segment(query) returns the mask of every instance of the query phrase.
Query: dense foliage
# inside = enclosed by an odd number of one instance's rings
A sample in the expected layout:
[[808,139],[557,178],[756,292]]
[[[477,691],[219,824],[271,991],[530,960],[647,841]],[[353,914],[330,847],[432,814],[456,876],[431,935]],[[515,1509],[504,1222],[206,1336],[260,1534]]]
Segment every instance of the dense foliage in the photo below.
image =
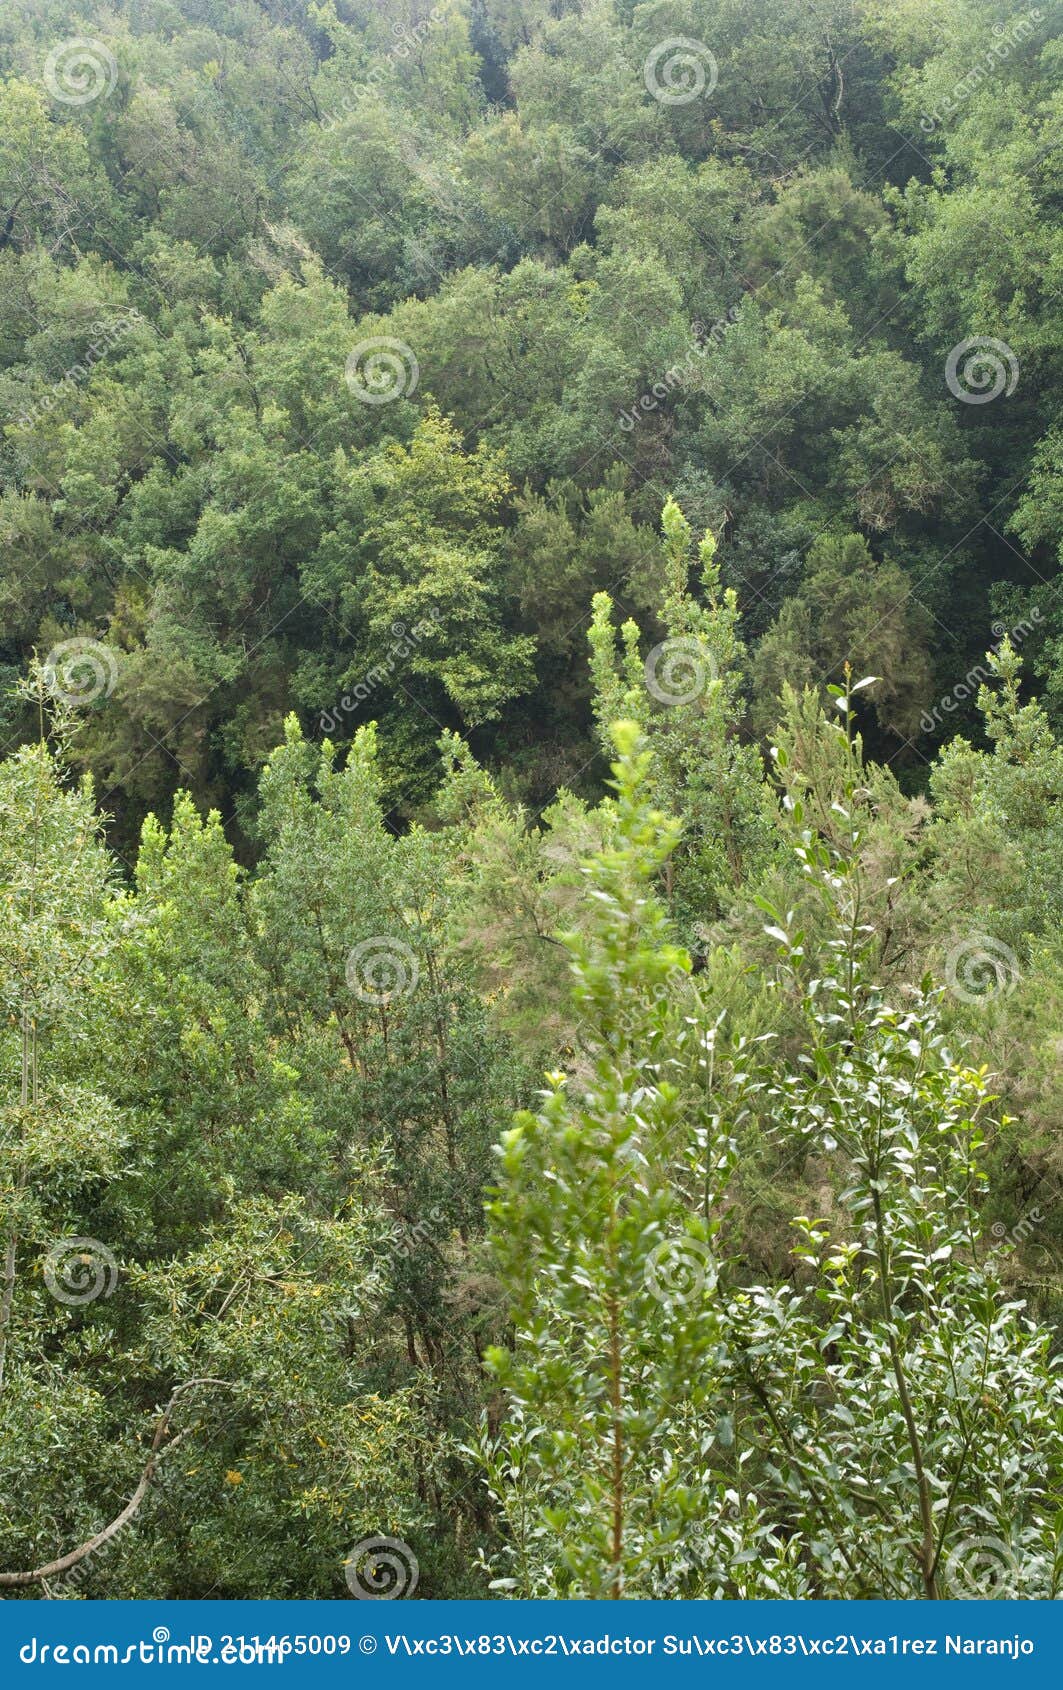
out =
[[0,1593],[63,1597],[345,1596],[369,1585],[424,1595],[1044,1597],[1063,1594],[1063,1284],[1063,819],[1063,474],[1059,347],[1061,39],[1055,10],[961,0],[195,0],[11,0],[0,15],[0,1060]]

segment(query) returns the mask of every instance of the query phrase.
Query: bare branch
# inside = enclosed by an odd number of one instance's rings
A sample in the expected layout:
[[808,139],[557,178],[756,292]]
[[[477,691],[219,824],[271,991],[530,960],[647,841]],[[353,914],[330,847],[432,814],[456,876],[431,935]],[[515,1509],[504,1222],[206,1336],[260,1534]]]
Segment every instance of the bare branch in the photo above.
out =
[[113,1539],[136,1514],[152,1484],[163,1447],[173,1449],[184,1436],[182,1432],[167,1440],[172,1413],[179,1396],[196,1386],[211,1385],[229,1389],[239,1388],[228,1381],[209,1378],[196,1378],[179,1385],[174,1391],[156,1426],[147,1463],[135,1490],[123,1509],[103,1530],[65,1555],[37,1569],[19,1572],[0,1572],[0,1588],[17,1588],[43,1582],[66,1573]]

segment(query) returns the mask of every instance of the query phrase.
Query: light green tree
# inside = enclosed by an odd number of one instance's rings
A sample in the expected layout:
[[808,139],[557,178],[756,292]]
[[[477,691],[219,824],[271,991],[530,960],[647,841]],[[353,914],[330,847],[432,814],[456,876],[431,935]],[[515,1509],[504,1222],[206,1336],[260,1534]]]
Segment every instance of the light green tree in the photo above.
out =
[[685,815],[685,833],[674,860],[662,865],[667,899],[686,934],[695,922],[713,919],[745,880],[754,878],[770,856],[771,799],[757,749],[742,740],[744,674],[737,597],[733,589],[722,587],[714,537],[708,532],[698,544],[698,596],[689,587],[691,528],[673,499],[664,507],[659,619],[666,636],[642,656],[639,626],[629,619],[621,630],[622,651],[618,656],[609,595],[595,595],[590,633],[594,709],[601,738],[608,738],[608,723],[627,716],[642,724],[654,753],[650,784],[662,808]]
[[[743,1589],[743,1574],[725,1574],[725,1563],[749,1560],[757,1543],[777,1571],[775,1594],[792,1592],[784,1550],[755,1511],[717,1475],[711,1448],[717,1425],[716,1356],[722,1333],[714,1247],[731,1152],[711,1091],[715,1039],[706,1027],[684,1041],[681,985],[691,967],[651,886],[678,837],[678,826],[653,807],[647,780],[650,756],[635,722],[614,726],[617,758],[604,847],[582,867],[594,911],[586,932],[569,938],[574,1000],[584,1019],[590,1067],[575,1083],[553,1073],[538,1112],[523,1112],[501,1141],[499,1190],[489,1205],[494,1251],[514,1306],[515,1346],[490,1352],[491,1371],[506,1394],[506,1421],[484,1449],[488,1478],[507,1527],[506,1566],[495,1587],[524,1596],[622,1597],[677,1593],[700,1545],[705,1547],[704,1582]],[[685,1064],[697,1075],[698,1111],[693,1124],[683,1107]]]

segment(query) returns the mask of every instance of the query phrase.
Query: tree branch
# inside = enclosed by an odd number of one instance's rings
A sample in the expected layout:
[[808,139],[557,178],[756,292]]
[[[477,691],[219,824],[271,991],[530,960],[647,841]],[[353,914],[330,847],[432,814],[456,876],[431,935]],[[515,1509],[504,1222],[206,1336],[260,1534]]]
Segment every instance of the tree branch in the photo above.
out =
[[[170,1421],[177,1399],[184,1392],[198,1385],[211,1385],[232,1389],[237,1388],[228,1381],[208,1378],[198,1378],[187,1381],[175,1389],[156,1426],[148,1460],[135,1490],[123,1509],[103,1530],[63,1556],[39,1568],[20,1572],[0,1572],[0,1588],[14,1588],[23,1587],[65,1574],[101,1548],[121,1531],[137,1513],[154,1479],[160,1454],[169,1430]],[[165,1446],[173,1449],[186,1433],[180,1432]]]

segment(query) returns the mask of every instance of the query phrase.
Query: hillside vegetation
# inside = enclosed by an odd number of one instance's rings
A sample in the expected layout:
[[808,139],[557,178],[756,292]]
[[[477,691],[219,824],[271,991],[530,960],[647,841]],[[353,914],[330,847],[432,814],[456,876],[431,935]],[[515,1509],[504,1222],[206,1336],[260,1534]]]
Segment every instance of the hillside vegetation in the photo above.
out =
[[1063,421],[1063,36],[1058,9],[966,0],[8,0],[0,38],[0,1595],[39,1597],[1056,1597],[1063,1593],[1063,1128]]

